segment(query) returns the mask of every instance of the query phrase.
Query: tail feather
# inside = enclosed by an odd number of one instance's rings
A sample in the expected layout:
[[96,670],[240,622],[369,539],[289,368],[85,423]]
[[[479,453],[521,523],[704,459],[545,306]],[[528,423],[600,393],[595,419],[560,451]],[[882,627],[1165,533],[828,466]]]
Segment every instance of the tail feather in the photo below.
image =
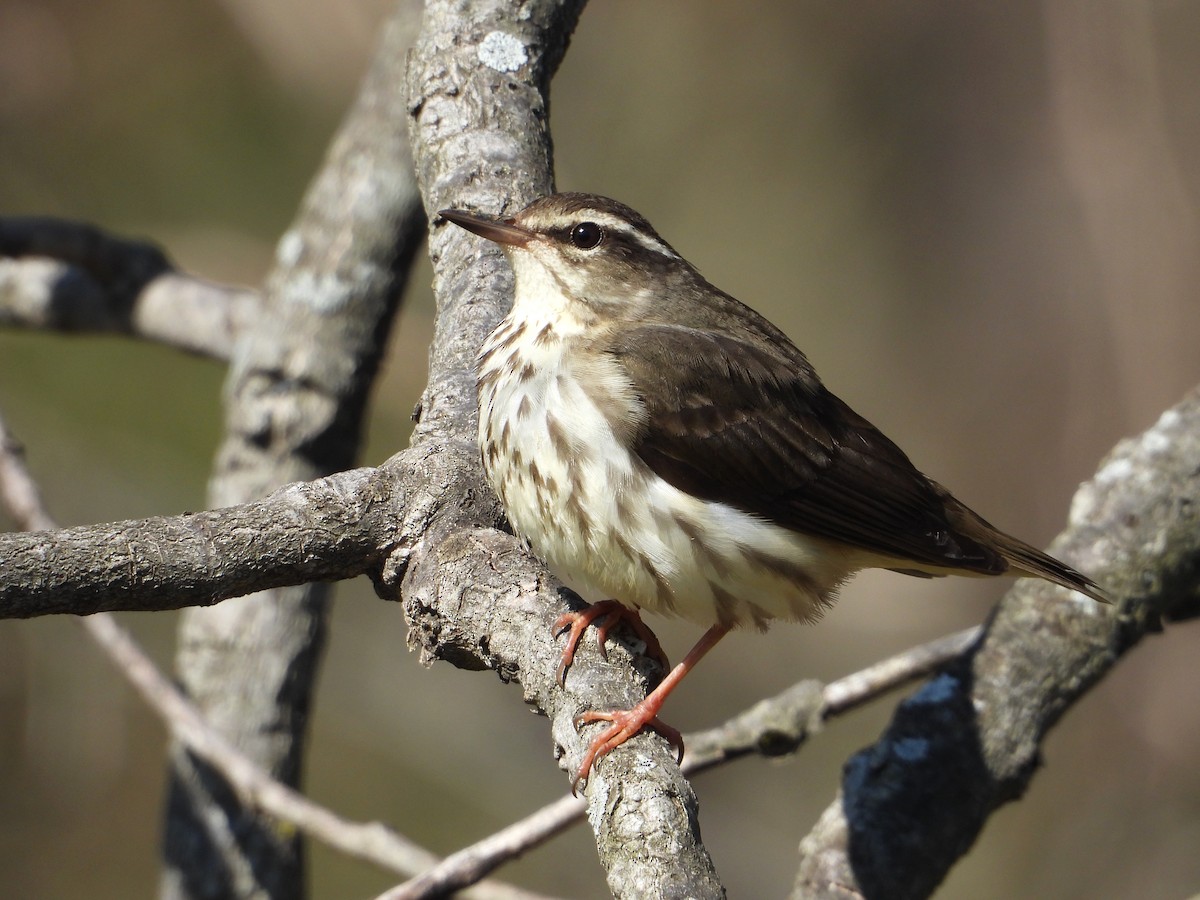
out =
[[994,527],[939,486],[935,484],[946,503],[947,518],[957,530],[978,543],[994,551],[1008,564],[1008,568],[1024,575],[1040,578],[1068,589],[1080,592],[1101,603],[1109,604],[1113,601],[1093,580],[1057,559]]
[[1078,591],[1099,602],[1107,604],[1113,602],[1094,581],[1061,561],[1008,535],[997,532],[995,538],[998,549],[1013,569],[1023,574],[1040,578],[1071,590]]

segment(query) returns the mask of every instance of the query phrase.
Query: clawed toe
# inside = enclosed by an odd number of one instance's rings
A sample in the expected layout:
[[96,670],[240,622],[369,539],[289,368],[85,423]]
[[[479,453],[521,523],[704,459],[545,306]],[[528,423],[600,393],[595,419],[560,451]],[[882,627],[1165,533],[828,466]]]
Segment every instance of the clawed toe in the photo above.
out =
[[586,781],[596,760],[610,752],[647,726],[667,739],[676,750],[678,762],[682,762],[684,750],[682,737],[678,731],[659,720],[657,715],[666,698],[707,652],[720,641],[729,630],[729,626],[719,624],[711,627],[681,661],[649,695],[630,709],[605,712],[592,710],[577,716],[575,720],[576,728],[592,722],[605,721],[612,723],[592,741],[572,781],[572,794],[576,793],[580,785]]
[[607,639],[610,631],[622,621],[628,623],[635,633],[646,644],[646,654],[657,660],[665,669],[669,668],[668,661],[656,636],[642,620],[638,611],[626,606],[615,600],[606,600],[591,605],[584,610],[567,612],[558,617],[551,628],[555,637],[568,632],[566,643],[556,671],[556,679],[560,686],[565,687],[566,674],[574,659],[578,644],[589,625],[595,623],[599,649],[602,658],[607,659]]
[[665,738],[676,751],[677,764],[683,761],[684,747],[682,736],[678,730],[660,720],[656,714],[657,704],[643,701],[632,708],[626,710],[604,711],[589,710],[575,717],[574,725],[577,730],[584,725],[600,721],[606,721],[612,724],[592,740],[572,781],[572,794],[576,793],[580,786],[585,783],[595,762],[615,749],[646,727]]

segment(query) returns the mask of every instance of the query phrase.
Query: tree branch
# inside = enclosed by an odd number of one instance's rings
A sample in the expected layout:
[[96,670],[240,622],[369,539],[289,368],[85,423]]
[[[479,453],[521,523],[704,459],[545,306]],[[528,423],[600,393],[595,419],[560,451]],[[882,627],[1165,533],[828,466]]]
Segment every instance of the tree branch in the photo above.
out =
[[[85,619],[83,624],[189,749],[219,770],[244,803],[285,820],[341,851],[403,873],[425,867],[423,874],[384,895],[390,897],[429,897],[470,886],[505,862],[536,847],[583,815],[583,803],[570,796],[495,834],[440,861],[377,824],[362,825],[346,822],[271,778],[210,728],[113,621],[99,614]],[[687,775],[754,753],[773,755],[795,751],[811,732],[813,722],[834,717],[931,670],[959,652],[979,631],[972,629],[907,651],[826,686],[805,681],[711,730],[688,736],[688,753],[682,768]],[[292,502],[305,489],[320,486],[320,495],[340,497],[345,504],[334,516],[356,526],[332,529],[333,533],[373,535],[398,522],[397,541],[414,541],[424,530],[426,519],[400,520],[394,502],[374,493],[372,502],[363,501],[369,489],[335,490],[320,482],[278,492],[282,505]],[[0,493],[22,526],[52,528],[33,483],[21,461],[16,440],[0,421]],[[410,451],[389,462],[385,470],[359,470],[346,474],[358,482],[387,489],[405,475],[418,485],[426,481],[420,469],[401,464]],[[220,561],[219,569],[253,569],[264,552],[250,547],[240,554],[213,547],[206,549],[207,559]],[[242,529],[265,528],[265,540],[276,546],[270,524],[291,517],[269,497],[260,516]],[[231,518],[205,529],[217,535],[235,527],[230,522],[249,519],[245,509],[216,511]],[[326,547],[318,537],[304,547],[308,555],[321,558],[341,555]],[[133,595],[151,579],[140,577],[113,590]],[[145,574],[148,561],[138,558],[134,569]],[[296,563],[290,559],[279,567],[282,576]],[[280,549],[299,543],[280,539]]]
[[980,636],[981,628],[971,628],[914,647],[826,685],[810,680],[800,682],[777,695],[761,702],[717,727],[686,737],[687,752],[683,764],[684,773],[690,776],[727,762],[752,754],[771,757],[795,753],[824,723],[942,667],[963,653]]
[[[370,862],[403,876],[439,865],[438,857],[380,823],[359,824],[344,819],[272,777],[216,732],[109,613],[99,613],[78,619],[87,632],[164,723],[174,738],[183,741],[190,751],[220,771],[243,804],[291,824],[310,836],[349,856]],[[23,528],[53,529],[56,525],[45,508],[36,483],[25,466],[21,446],[0,415],[0,499]],[[501,883],[483,883],[462,895],[477,900],[538,900],[538,896]]]
[[227,360],[238,335],[256,320],[262,300],[257,292],[210,283],[178,272],[160,249],[150,244],[118,238],[90,225],[40,217],[0,218],[0,257],[0,297],[0,326],[62,331],[118,333],[163,343],[189,352]]
[[[983,816],[1025,788],[1041,737],[1064,710],[1164,616],[1180,620],[1197,614],[1197,537],[1190,523],[1200,451],[1200,394],[1194,392],[1142,437],[1121,444],[1075,500],[1072,526],[1055,551],[1092,572],[1119,595],[1143,594],[1122,607],[1119,615],[1098,614],[1092,606],[1051,601],[1038,581],[1023,581],[1012,591],[976,653],[902,708],[889,734],[851,769],[858,773],[889,753],[909,753],[930,735],[946,735],[947,746],[921,744],[942,773],[937,780],[908,775],[921,783],[945,783],[947,772],[956,771],[969,783],[955,786],[978,800],[968,808],[922,802],[955,819],[945,830],[959,829],[963,815]],[[448,658],[471,669],[489,665],[505,677],[526,680],[526,697],[550,710],[595,702],[586,689],[558,700],[546,699],[549,688],[535,676],[552,672],[556,651],[544,638],[562,599],[556,586],[509,536],[489,529],[455,534],[437,543],[437,556],[427,558],[428,524],[454,517],[483,518],[496,512],[484,492],[463,486],[461,494],[438,497],[412,489],[419,502],[403,503],[388,493],[407,476],[416,485],[447,485],[475,463],[474,447],[457,445],[459,457],[428,439],[379,470],[359,470],[279,492],[259,510],[259,526],[270,536],[270,524],[284,518],[274,501],[290,502],[314,490],[323,502],[304,500],[300,507],[320,507],[342,524],[328,532],[350,542],[374,533],[369,553],[382,558],[381,548],[395,546],[381,581],[389,592],[415,550],[421,563],[413,569],[415,589],[426,584],[420,570],[443,574],[432,587],[437,602],[427,607],[422,589],[406,593],[406,604],[428,658]],[[804,891],[821,891],[845,876],[813,885],[813,867],[836,860],[851,866],[845,805],[837,804],[806,843]],[[128,560],[129,581],[113,587],[134,597],[150,583],[154,560],[140,554]],[[616,662],[630,664],[618,649],[611,664],[602,664],[585,648],[578,665],[589,680],[615,678]],[[896,783],[848,780],[844,788],[856,804],[879,801],[874,792],[892,793]],[[210,571],[237,573],[221,550],[209,550]],[[316,563],[328,552],[318,533],[304,551]],[[29,596],[55,596],[62,588],[35,580]],[[947,756],[962,755],[964,743],[974,765],[946,768]],[[64,533],[3,537],[5,554],[21,537],[60,537],[89,528]],[[705,740],[691,739],[692,758],[703,757]],[[895,834],[896,829],[865,829],[858,841],[872,834]],[[437,609],[461,605],[461,615],[438,614]],[[960,847],[939,865],[948,866],[966,847]],[[247,553],[241,564],[249,568],[259,553]],[[420,454],[434,466],[409,465]],[[567,725],[565,744],[580,744]],[[724,737],[719,754],[730,755],[730,741]],[[379,542],[379,530],[392,527],[389,539]],[[228,523],[210,526],[213,533],[228,531]],[[991,712],[986,718],[971,712],[978,707]],[[241,509],[199,515],[242,514]],[[880,677],[867,676],[867,689]],[[337,487],[343,480],[359,488]]]
[[[981,628],[972,628],[907,650],[890,658],[824,686],[812,680],[800,682],[714,728],[686,736],[687,753],[681,767],[687,776],[754,754],[774,756],[797,751],[820,723],[842,715],[943,665],[962,653],[980,635]],[[377,900],[425,900],[467,887],[508,861],[530,851],[577,822],[585,813],[583,801],[568,795],[480,841],[454,853],[420,875],[380,896]]]
[[[402,873],[425,869],[421,875],[382,895],[392,900],[437,896],[475,884],[500,865],[531,850],[581,818],[584,802],[568,796],[503,830],[440,861],[379,823],[360,825],[346,821],[275,780],[215,732],[110,617],[102,613],[82,620],[87,630],[189,750],[217,768],[244,804],[282,819],[343,852]],[[957,654],[979,634],[976,628],[917,647],[825,686],[805,681],[709,731],[690,736],[683,771],[689,775],[755,752],[771,755],[795,751],[811,732],[813,722],[839,715],[938,666]],[[0,418],[0,495],[23,527],[54,527],[20,456],[19,444]],[[520,896],[513,888],[488,885],[479,897]],[[410,537],[421,534],[422,523],[412,522],[407,531]],[[283,517],[274,511],[262,519],[268,522]],[[371,531],[380,526],[373,516],[366,530]],[[384,503],[383,519],[393,518]],[[223,558],[215,548],[211,558]],[[381,472],[377,481],[388,481]]]
[[[267,281],[262,314],[237,344],[225,387],[225,432],[210,481],[209,502],[213,508],[249,502],[286,483],[338,472],[356,463],[369,394],[425,225],[404,131],[403,59],[415,33],[417,5],[408,0],[396,4],[359,92],[306,194],[293,224],[278,242],[276,263]],[[290,785],[298,784],[326,622],[328,584],[312,582],[239,598],[209,610],[187,610],[181,620],[177,660],[180,682],[208,720],[274,777]],[[304,850],[297,834],[279,831],[270,819],[243,808],[220,774],[175,746],[171,754],[172,776],[167,801],[164,898],[295,897],[304,891]]]
[[[408,76],[414,161],[427,210],[461,206],[497,211],[520,206],[551,190],[546,88],[581,9],[582,2],[527,2],[517,17],[507,2],[462,4],[434,0],[428,4],[421,38],[412,54]],[[563,766],[577,765],[585,748],[571,721],[578,712],[591,705],[628,706],[645,694],[646,682],[623,653],[604,664],[576,662],[565,692],[556,684],[551,624],[565,601],[561,588],[510,534],[472,527],[471,520],[450,515],[434,523],[426,540],[409,554],[402,589],[411,628],[410,640],[420,644],[425,661],[443,658],[468,667],[487,666],[522,684],[526,700],[549,716]],[[617,897],[657,895],[722,896],[723,891],[699,837],[695,798],[660,737],[643,734],[609,756],[587,785],[592,825],[610,888]],[[511,275],[498,252],[463,234],[436,227],[429,238],[439,312],[429,387],[424,395],[416,440],[443,426],[473,445],[475,424],[474,356],[511,296]],[[470,470],[481,495],[491,495],[480,482],[477,463]]]
[[350,577],[367,571],[390,548],[403,512],[403,490],[412,479],[388,469],[358,469],[315,481],[290,485],[257,502],[218,510],[51,531],[0,535],[0,556],[6,561],[0,588],[0,618],[18,618],[63,613],[86,615],[101,611],[174,609],[207,605],[254,590]]
[[[305,834],[350,857],[359,859],[399,874],[409,874],[439,863],[438,857],[379,822],[361,823],[351,822],[273,778],[213,729],[179,690],[158,669],[111,615],[103,613],[81,619],[85,628],[153,710],[160,716],[175,738],[184,742],[189,751],[217,769],[234,789],[243,804],[295,826]],[[546,900],[539,895],[496,882],[482,882],[462,896],[476,900]]]
[[[1066,557],[1130,597],[1118,617],[1097,616],[1072,604],[1048,604],[1046,590],[1023,582],[997,616],[978,651],[903,706],[884,741],[851,764],[840,800],[807,843],[797,891],[878,890],[882,872],[899,859],[914,890],[931,889],[964,847],[945,840],[946,828],[964,826],[971,841],[988,813],[1028,783],[1041,736],[1066,708],[1157,621],[1155,613],[1196,614],[1195,548],[1179,537],[1195,499],[1194,484],[1176,495],[1176,451],[1196,470],[1194,408],[1178,409],[1139,443],[1146,461],[1167,467],[1168,477],[1147,479],[1133,462],[1118,456],[1097,478],[1090,503],[1079,501]],[[495,501],[479,479],[474,450],[472,362],[481,337],[496,320],[511,283],[499,256],[466,237],[439,230],[431,237],[440,313],[421,423],[404,462],[424,466],[422,481],[409,492],[388,484],[372,501],[357,483],[328,480],[307,485],[335,508],[344,489],[368,518],[375,502],[421,526],[398,524],[355,549],[370,558],[381,594],[402,599],[425,660],[444,658],[469,668],[489,667],[522,684],[526,699],[550,716],[566,769],[574,766],[584,748],[570,721],[579,708],[598,704],[629,705],[658,673],[645,660],[619,651],[605,664],[585,647],[563,692],[553,681],[555,650],[548,626],[569,597],[499,524]],[[493,211],[521,204],[550,187],[545,86],[582,4],[525,3],[517,23],[497,4],[475,4],[468,21],[455,4],[431,2],[426,30],[409,74],[413,134],[427,206],[470,205]],[[608,758],[589,786],[590,818],[614,894],[681,891],[704,897],[721,892],[695,827],[694,798],[671,764],[669,750],[654,735],[642,735]],[[235,403],[229,422],[240,446],[222,457],[239,493],[255,497],[269,468],[289,478],[306,477],[311,462],[332,460],[357,440],[357,409],[340,416],[340,387],[371,377],[371,354],[349,354],[352,362],[315,387],[282,341],[281,355],[248,346],[233,383],[264,403]],[[274,297],[331,268],[307,256],[318,244],[295,232],[281,243],[281,278],[271,286]],[[139,566],[154,567],[155,545],[143,542],[122,558],[129,573],[100,570],[137,595]],[[1138,501],[1109,515],[1098,498],[1132,470]],[[958,786],[971,801],[955,812],[954,796],[914,794],[913,784],[937,790]],[[336,277],[329,292],[290,295],[289,304],[339,302]],[[199,553],[187,572],[198,580],[227,576]],[[918,808],[919,821],[893,817],[895,797]],[[30,596],[52,594],[58,585],[25,583]],[[300,395],[296,406],[271,403],[284,390]],[[378,335],[359,332],[348,343],[358,350]],[[319,538],[306,555],[335,551]],[[1089,560],[1086,548],[1103,548],[1103,560]],[[1027,696],[1038,686],[1053,688],[1044,698]],[[1169,509],[1163,504],[1177,495],[1186,505]],[[319,331],[308,331],[308,343],[325,339]],[[929,862],[929,847],[947,849]],[[139,537],[136,527],[115,539]],[[352,536],[359,519],[344,522]]]
[[[0,414],[0,499],[11,514],[18,528],[26,530],[49,530],[57,527],[46,511],[39,489],[24,463],[24,447],[8,427],[4,417]],[[0,582],[0,592],[5,586]],[[1,610],[0,618],[4,617]]]
[[971,846],[990,813],[1024,793],[1038,765],[1041,740],[1058,719],[1148,633],[1159,630],[1161,619],[1184,619],[1200,613],[1200,536],[1193,513],[1200,505],[1200,390],[1195,390],[1141,436],[1121,442],[1074,498],[1070,525],[1052,547],[1056,555],[1090,574],[1123,601],[1113,609],[1103,608],[1039,581],[1022,580],[1006,595],[974,650],[900,706],[880,742],[852,757],[846,768],[839,796],[802,844],[794,898],[845,896],[916,898],[930,895],[954,862]]

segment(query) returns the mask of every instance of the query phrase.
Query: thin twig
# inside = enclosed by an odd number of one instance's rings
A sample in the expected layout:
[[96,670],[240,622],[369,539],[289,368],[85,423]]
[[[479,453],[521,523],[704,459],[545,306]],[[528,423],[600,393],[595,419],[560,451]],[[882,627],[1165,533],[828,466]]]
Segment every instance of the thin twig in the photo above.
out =
[[379,895],[375,900],[411,900],[444,896],[473,884],[501,865],[516,859],[562,832],[582,819],[586,804],[583,798],[566,795],[522,819],[487,837],[448,856],[418,876]]
[[[89,631],[152,706],[192,751],[221,770],[245,800],[335,848],[403,874],[424,869],[424,873],[382,895],[390,900],[436,896],[475,883],[501,865],[537,847],[581,819],[584,802],[568,796],[442,860],[378,824],[351,824],[269,777],[209,727],[197,711],[109,617],[101,613],[83,620]],[[846,713],[895,688],[924,675],[962,652],[979,634],[976,628],[925,643],[826,685],[806,680],[760,703],[718,727],[689,736],[683,771],[689,775],[752,753],[774,755],[795,751],[813,730],[813,724]],[[0,421],[0,493],[22,527],[51,528],[55,526],[43,509],[37,488],[20,455],[20,446]],[[518,896],[507,892],[488,896]],[[517,890],[498,886],[495,891]]]
[[[686,737],[687,753],[682,765],[683,773],[691,775],[751,754],[774,756],[797,750],[818,723],[843,715],[907,683],[927,675],[965,651],[977,638],[981,629],[974,627],[919,645],[823,686],[817,681],[803,681],[737,715],[721,725]],[[579,821],[585,812],[584,801],[567,795],[482,840],[455,852],[421,875],[380,895],[376,900],[424,900],[468,886],[506,862],[523,855]]]
[[922,644],[830,683],[824,690],[823,719],[831,719],[912,680],[930,674],[968,649],[982,633],[982,626],[972,627]]
[[30,474],[24,460],[24,448],[20,441],[13,435],[0,414],[0,498],[19,529],[32,531],[49,530],[56,526],[46,511],[38,486]]
[[[79,619],[85,629],[177,739],[186,744],[189,750],[221,772],[243,803],[289,823],[308,835],[351,857],[362,859],[404,876],[437,865],[438,857],[380,823],[357,823],[346,820],[270,776],[209,725],[196,708],[159,669],[111,614],[101,613]],[[20,529],[49,530],[58,527],[46,509],[38,487],[23,459],[23,448],[0,415],[0,499]],[[537,900],[540,896],[505,884],[481,884],[464,895],[481,900]]]
[[914,647],[825,685],[815,681],[803,681],[761,702],[717,727],[687,737],[687,753],[681,767],[686,774],[691,775],[745,755],[778,756],[795,752],[824,722],[849,712],[895,689],[931,673],[965,651],[980,634],[980,627],[973,627]]
[[360,824],[347,821],[270,777],[206,723],[192,704],[165,677],[110,614],[102,613],[80,619],[83,624],[148,704],[164,721],[174,736],[186,743],[191,751],[219,770],[245,803],[293,824],[302,831],[351,856],[369,861],[393,871],[411,870],[414,866],[427,865],[436,857],[379,823]]

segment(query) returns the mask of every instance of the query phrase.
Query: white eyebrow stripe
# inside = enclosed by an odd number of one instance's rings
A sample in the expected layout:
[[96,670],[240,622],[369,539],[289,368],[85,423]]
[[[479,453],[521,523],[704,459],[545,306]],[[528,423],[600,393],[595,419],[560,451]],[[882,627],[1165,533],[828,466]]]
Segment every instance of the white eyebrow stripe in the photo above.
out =
[[584,215],[588,221],[592,221],[610,231],[617,232],[630,237],[647,249],[665,256],[675,259],[681,258],[668,245],[635,227],[623,219],[601,211],[586,211]]

